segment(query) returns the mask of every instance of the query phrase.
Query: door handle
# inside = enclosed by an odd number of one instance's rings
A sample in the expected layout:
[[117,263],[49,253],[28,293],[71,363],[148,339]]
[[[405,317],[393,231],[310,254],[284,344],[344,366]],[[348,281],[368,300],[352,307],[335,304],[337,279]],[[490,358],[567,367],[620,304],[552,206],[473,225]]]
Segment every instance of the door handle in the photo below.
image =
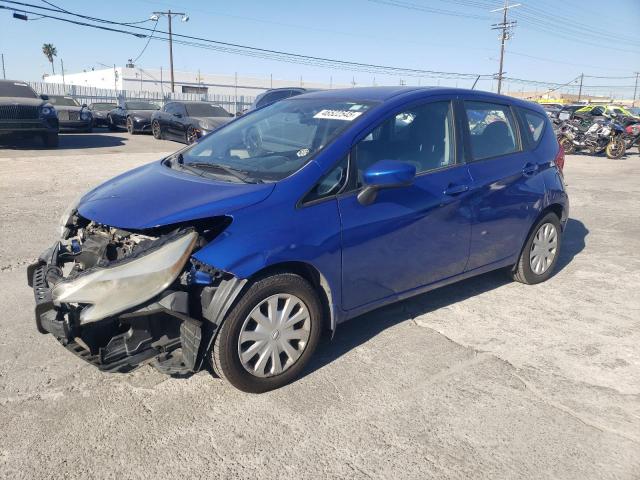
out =
[[539,168],[537,164],[527,163],[523,168],[522,173],[526,176],[530,176],[534,174],[538,171],[538,167]]
[[465,185],[451,185],[445,189],[444,194],[450,196],[458,195],[462,193],[466,192],[469,190],[469,186]]

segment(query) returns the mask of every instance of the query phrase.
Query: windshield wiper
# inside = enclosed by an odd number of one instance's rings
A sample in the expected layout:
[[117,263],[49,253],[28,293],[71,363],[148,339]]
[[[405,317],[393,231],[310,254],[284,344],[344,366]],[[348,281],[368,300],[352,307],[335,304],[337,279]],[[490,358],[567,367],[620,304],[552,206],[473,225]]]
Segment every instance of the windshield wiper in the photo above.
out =
[[224,165],[205,162],[191,162],[187,164],[181,164],[182,167],[190,167],[203,170],[219,170],[240,180],[245,183],[263,183],[262,179],[257,179],[245,174],[244,172],[240,171]]

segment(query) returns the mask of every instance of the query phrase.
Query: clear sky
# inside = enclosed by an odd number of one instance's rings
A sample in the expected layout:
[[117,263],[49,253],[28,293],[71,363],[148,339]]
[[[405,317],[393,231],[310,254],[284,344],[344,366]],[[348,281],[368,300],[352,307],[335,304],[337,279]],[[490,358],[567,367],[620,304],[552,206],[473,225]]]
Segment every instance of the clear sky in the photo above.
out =
[[[144,20],[155,10],[172,9],[189,13],[189,22],[174,21],[174,32],[251,46],[351,61],[439,71],[490,74],[498,71],[499,44],[498,32],[490,29],[491,24],[501,21],[501,13],[489,12],[503,4],[503,0],[272,0],[268,1],[248,0],[209,1],[133,0],[121,1],[51,0],[55,5],[73,12],[124,22]],[[522,5],[511,10],[510,14],[518,23],[512,39],[507,42],[505,70],[508,77],[565,83],[581,74],[606,77],[633,76],[640,68],[640,0],[518,0]],[[44,19],[28,22],[12,19],[12,11],[0,10],[0,53],[4,53],[7,78],[37,80],[50,71],[50,66],[41,51],[42,43],[54,43],[58,52],[56,71],[62,58],[67,72],[76,72],[106,64],[122,65],[130,58],[137,58],[147,40]],[[179,70],[260,76],[321,81],[365,85],[377,84],[399,84],[401,76],[347,71],[281,62],[179,45],[174,46],[175,69]],[[589,92],[612,92],[629,97],[633,94],[634,79],[614,78],[585,78],[585,85],[605,85]],[[168,47],[165,42],[152,40],[136,64],[149,68],[168,67]],[[405,84],[438,84],[438,79],[403,77]],[[511,83],[506,86],[511,90],[534,90],[536,86]],[[445,79],[439,84],[470,86],[470,81]],[[158,22],[158,29],[167,30],[165,18]],[[41,0],[22,0],[28,3],[46,6]],[[492,87],[489,80],[480,85],[484,90]],[[153,28],[153,22],[142,25]]]

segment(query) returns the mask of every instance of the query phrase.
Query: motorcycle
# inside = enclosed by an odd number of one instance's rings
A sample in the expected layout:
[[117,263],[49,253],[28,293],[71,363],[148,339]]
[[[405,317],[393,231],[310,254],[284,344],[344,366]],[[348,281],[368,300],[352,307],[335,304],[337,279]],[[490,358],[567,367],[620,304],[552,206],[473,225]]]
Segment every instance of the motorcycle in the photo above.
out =
[[562,123],[558,129],[557,138],[567,154],[573,153],[579,150],[586,149],[589,153],[594,154],[604,151],[609,159],[616,159],[622,157],[626,151],[626,147],[623,137],[625,130],[621,125],[610,119],[599,119],[589,125],[579,120],[569,120]]

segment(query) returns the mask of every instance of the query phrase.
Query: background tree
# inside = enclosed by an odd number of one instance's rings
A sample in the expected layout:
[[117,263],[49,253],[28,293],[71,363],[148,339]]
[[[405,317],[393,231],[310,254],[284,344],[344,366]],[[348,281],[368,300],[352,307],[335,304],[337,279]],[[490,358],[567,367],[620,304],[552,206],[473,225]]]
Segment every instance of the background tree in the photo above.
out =
[[51,64],[53,74],[55,75],[54,58],[57,54],[57,50],[54,45],[49,43],[45,43],[42,47],[42,51],[43,53]]

